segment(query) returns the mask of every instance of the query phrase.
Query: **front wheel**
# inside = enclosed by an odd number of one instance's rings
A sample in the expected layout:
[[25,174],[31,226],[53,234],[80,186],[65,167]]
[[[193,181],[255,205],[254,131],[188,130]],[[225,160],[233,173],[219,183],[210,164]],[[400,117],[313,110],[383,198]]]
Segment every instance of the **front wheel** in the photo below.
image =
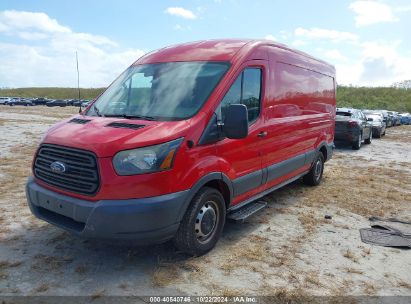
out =
[[221,193],[214,188],[204,187],[195,195],[185,214],[178,230],[174,238],[174,243],[177,248],[184,252],[195,256],[199,256],[204,254],[211,250],[216,244],[222,232],[225,223],[226,213],[225,201]]
[[316,186],[320,184],[322,178],[324,167],[324,158],[323,153],[319,152],[310,170],[303,178],[304,183],[311,186]]

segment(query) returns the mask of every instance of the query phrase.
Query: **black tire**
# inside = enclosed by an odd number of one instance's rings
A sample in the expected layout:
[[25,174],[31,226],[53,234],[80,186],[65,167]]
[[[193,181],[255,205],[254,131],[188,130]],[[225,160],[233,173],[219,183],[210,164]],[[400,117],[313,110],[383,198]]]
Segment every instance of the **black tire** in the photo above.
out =
[[369,135],[369,136],[370,137],[365,140],[364,141],[365,144],[371,144],[372,140],[372,130]]
[[[226,207],[224,199],[221,193],[214,188],[204,187],[193,198],[185,214],[178,230],[173,240],[176,247],[180,250],[191,255],[198,256],[205,254],[215,246],[222,232],[225,223],[226,213]],[[205,228],[205,232],[201,230]]]
[[362,134],[360,133],[357,140],[356,141],[352,143],[352,149],[355,150],[359,150],[361,148],[362,138]]
[[376,138],[381,138],[382,136],[382,131],[381,130],[377,133]]
[[322,177],[324,169],[324,157],[323,155],[320,151],[314,161],[310,170],[303,178],[303,182],[307,185],[312,186],[316,186],[320,184],[321,182]]

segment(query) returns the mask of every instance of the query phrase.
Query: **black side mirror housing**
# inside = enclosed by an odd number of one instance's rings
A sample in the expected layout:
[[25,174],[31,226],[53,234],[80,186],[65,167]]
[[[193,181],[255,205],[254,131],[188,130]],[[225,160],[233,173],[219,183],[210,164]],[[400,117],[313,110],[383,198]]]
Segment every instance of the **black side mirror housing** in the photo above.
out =
[[248,133],[248,114],[247,107],[242,104],[232,104],[228,106],[228,107],[225,113],[225,118],[223,128],[223,132],[226,137],[232,139],[241,139],[247,137]]

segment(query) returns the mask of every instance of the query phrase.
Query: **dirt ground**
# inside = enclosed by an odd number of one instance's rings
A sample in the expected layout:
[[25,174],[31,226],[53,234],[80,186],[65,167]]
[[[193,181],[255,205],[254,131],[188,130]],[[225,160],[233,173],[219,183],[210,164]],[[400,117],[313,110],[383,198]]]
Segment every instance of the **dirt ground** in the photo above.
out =
[[[298,181],[265,197],[270,206],[242,224],[227,223],[222,238],[213,251],[203,257],[191,258],[176,251],[170,243],[147,247],[139,247],[129,242],[113,242],[80,239],[33,217],[26,204],[24,190],[25,181],[30,172],[30,166],[35,147],[48,127],[60,119],[76,113],[77,108],[13,107],[0,106],[0,295],[88,295],[96,298],[106,295],[274,295],[280,297],[302,297],[309,295],[411,295],[411,251],[373,246],[361,242],[358,229],[369,226],[368,216],[396,217],[411,220],[411,125],[387,129],[387,135],[382,139],[374,139],[371,145],[364,145],[359,152],[343,146],[338,148],[332,160],[326,164],[323,183],[318,187],[307,187]],[[325,220],[324,215],[331,215],[333,219]]]

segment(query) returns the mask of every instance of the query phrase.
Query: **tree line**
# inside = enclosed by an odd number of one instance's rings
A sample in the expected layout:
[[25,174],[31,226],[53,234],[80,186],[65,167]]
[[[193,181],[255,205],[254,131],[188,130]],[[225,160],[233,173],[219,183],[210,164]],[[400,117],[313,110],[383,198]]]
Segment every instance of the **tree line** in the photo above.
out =
[[[338,86],[337,91],[337,107],[352,107],[362,109],[386,109],[401,112],[411,112],[411,89],[390,87],[362,87]],[[0,96],[27,97],[27,98],[40,97],[46,97],[52,99],[76,99],[78,95],[77,88],[17,88],[15,89],[0,89]],[[83,88],[81,91],[81,99],[93,99],[99,95],[105,88]]]

